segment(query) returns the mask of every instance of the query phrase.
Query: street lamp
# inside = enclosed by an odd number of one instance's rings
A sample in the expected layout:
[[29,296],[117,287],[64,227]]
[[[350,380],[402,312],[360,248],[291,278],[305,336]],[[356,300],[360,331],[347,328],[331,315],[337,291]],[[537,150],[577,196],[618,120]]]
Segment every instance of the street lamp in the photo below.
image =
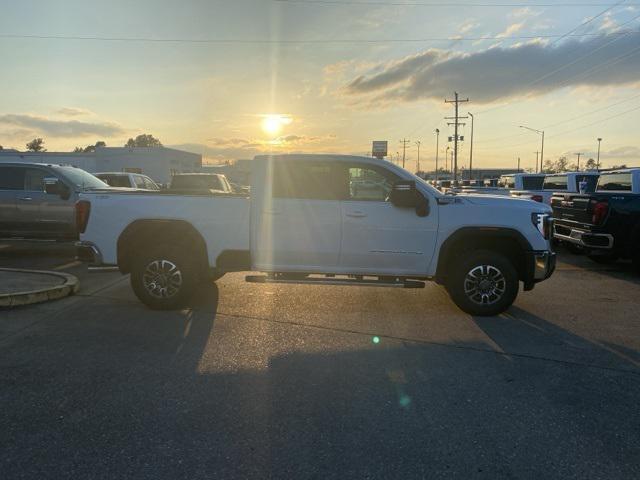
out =
[[597,160],[597,167],[596,167],[599,171],[600,165],[600,150],[602,138],[597,138],[598,143]]
[[440,130],[436,128],[435,130],[436,138],[436,149],[435,170],[435,179],[437,182],[438,178],[438,163],[439,143],[439,136]]
[[448,158],[449,150],[451,149],[450,146],[447,146],[445,156],[445,171],[448,171]]
[[531,128],[526,126],[520,125],[519,128],[521,128],[532,131],[540,135],[541,135],[542,139],[541,151],[540,156],[540,170],[541,168],[543,163],[544,157],[544,138],[545,134],[544,130],[539,130]]
[[474,116],[469,111],[468,114],[471,118],[471,134],[470,147],[469,168],[469,178],[470,180],[472,176],[473,160],[473,149],[474,127]]

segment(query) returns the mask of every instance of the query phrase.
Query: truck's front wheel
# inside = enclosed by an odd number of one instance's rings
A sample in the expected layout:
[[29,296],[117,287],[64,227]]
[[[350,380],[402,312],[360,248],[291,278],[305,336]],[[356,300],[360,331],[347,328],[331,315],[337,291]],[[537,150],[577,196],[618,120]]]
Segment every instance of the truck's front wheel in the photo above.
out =
[[152,309],[163,310],[171,310],[183,307],[191,297],[198,283],[199,276],[197,266],[190,255],[181,249],[173,246],[161,246],[142,253],[133,262],[130,279],[132,288],[139,300]]
[[514,266],[510,260],[501,254],[491,251],[479,250],[466,254],[452,265],[446,287],[452,299],[460,309],[472,315],[483,316],[489,316],[501,313],[511,306],[517,295],[519,287],[518,275]]

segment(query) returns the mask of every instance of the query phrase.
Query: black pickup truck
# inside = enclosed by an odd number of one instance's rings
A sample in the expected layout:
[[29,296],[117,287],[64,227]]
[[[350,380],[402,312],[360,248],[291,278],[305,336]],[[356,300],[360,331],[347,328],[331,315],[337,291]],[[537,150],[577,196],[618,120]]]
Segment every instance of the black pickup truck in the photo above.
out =
[[600,263],[612,262],[620,258],[630,258],[640,271],[640,168],[604,172],[600,175],[595,192],[591,194],[557,193],[552,196],[551,203],[554,214],[554,239],[582,249],[593,260]]

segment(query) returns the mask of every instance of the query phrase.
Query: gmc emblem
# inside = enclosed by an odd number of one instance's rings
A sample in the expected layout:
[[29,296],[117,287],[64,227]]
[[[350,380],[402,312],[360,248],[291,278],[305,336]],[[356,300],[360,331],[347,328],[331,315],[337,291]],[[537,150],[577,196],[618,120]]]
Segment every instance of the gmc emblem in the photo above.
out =
[[561,202],[561,206],[564,207],[571,207],[573,206],[573,202],[572,201],[568,201],[564,200],[562,201]]

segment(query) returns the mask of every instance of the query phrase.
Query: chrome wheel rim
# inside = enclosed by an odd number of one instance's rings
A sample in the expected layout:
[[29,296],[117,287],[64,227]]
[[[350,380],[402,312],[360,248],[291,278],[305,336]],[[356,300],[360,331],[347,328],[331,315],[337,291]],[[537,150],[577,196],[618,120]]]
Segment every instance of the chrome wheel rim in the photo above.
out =
[[177,294],[182,286],[183,282],[182,274],[177,265],[170,261],[162,259],[163,260],[154,260],[147,265],[143,274],[143,284],[146,291],[155,298],[162,299],[170,298]]
[[492,305],[499,301],[504,295],[506,291],[506,279],[500,270],[494,266],[490,265],[481,265],[473,268],[468,272],[464,280],[464,290],[467,297],[476,304],[481,305]]

